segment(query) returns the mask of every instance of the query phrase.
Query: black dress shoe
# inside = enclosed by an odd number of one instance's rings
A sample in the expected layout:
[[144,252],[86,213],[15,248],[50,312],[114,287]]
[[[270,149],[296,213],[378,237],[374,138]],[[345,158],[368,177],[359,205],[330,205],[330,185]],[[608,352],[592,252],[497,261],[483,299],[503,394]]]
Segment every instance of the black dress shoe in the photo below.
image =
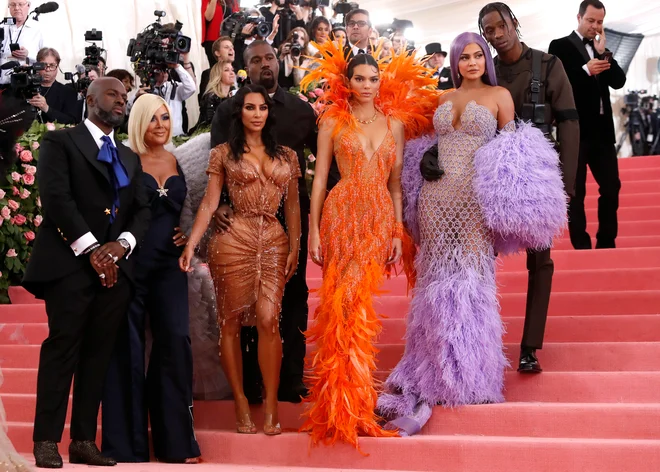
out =
[[63,468],[63,461],[61,455],[59,454],[57,442],[51,441],[40,441],[34,443],[33,452],[37,467],[42,468]]
[[519,362],[518,372],[523,373],[541,373],[542,369],[538,360],[536,356],[536,350],[526,350],[521,353],[521,356]]
[[300,403],[303,398],[307,397],[309,393],[307,387],[300,381],[292,385],[290,384],[286,386],[280,385],[278,392],[278,400],[280,401],[294,403]]
[[88,440],[89,441],[73,440],[69,447],[69,462],[73,464],[85,464],[95,466],[115,466],[117,463],[114,459],[103,456],[97,447],[94,441]]

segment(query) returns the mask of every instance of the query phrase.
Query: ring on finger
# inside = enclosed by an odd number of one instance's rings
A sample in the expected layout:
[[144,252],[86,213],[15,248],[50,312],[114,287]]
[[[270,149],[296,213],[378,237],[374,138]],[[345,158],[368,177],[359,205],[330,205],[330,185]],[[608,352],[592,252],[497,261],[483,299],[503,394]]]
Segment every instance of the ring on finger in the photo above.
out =
[[116,256],[114,256],[112,257],[113,263],[116,263],[118,261],[118,257]]
[[114,259],[115,256],[113,254],[109,253],[106,255],[108,256],[112,259]]
[[106,275],[104,273],[100,273],[102,274],[99,274],[99,278],[104,279],[105,279]]

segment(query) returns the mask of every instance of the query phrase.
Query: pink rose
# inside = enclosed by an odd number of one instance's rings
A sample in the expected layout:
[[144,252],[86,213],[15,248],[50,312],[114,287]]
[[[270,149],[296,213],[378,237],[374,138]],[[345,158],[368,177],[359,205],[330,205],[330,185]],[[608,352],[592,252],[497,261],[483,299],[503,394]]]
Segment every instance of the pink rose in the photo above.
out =
[[308,162],[315,162],[316,158],[313,154],[309,154],[308,158]]
[[0,272],[0,279],[2,276],[2,272]]
[[3,199],[4,198],[6,194],[4,190],[0,189],[0,199]]
[[40,143],[36,141],[34,142],[33,142],[31,146],[32,148],[32,150],[36,150],[39,149],[40,145]]
[[312,169],[308,169],[307,168],[306,173],[309,175],[313,176],[315,173],[316,172]]
[[4,220],[9,220],[11,216],[11,211],[9,207],[8,206],[4,206],[0,212],[0,214]]
[[36,174],[37,168],[34,166],[32,166],[27,164],[23,164],[22,166],[27,174],[34,175]]
[[11,199],[9,201],[8,199],[8,204],[9,208],[13,211],[16,211],[20,206],[21,205],[17,202]]
[[26,199],[32,194],[27,189],[23,189],[20,193],[20,198],[22,199]]
[[38,215],[34,217],[34,223],[35,227],[39,227],[43,219],[44,218],[40,215]]
[[37,199],[36,203],[37,207],[41,208],[42,204],[41,203],[40,197],[37,197]]
[[308,102],[309,101],[307,97],[301,93],[298,93],[298,97],[302,100],[306,102]]
[[24,150],[24,147],[17,143],[14,148],[16,153],[18,154]]
[[26,223],[27,219],[24,215],[18,214],[14,216],[14,224],[21,226]]
[[25,150],[20,153],[19,157],[22,162],[30,162],[33,160],[33,156],[30,150]]
[[35,238],[35,233],[32,231],[28,231],[24,233],[24,236],[27,241],[33,241]]
[[46,127],[49,131],[53,131],[56,130],[56,127],[54,123],[48,123],[47,122]]
[[35,180],[35,176],[31,174],[27,174],[27,173],[22,176],[24,184],[26,185],[30,185],[34,184]]
[[14,186],[12,188],[13,195],[16,196],[20,195],[20,189],[19,191],[18,187]]
[[12,172],[11,175],[11,177],[14,182],[18,182],[21,180],[21,176],[20,174],[16,172]]
[[6,254],[7,257],[17,257],[17,253],[16,253],[15,249],[11,248],[13,249],[9,249]]
[[319,98],[321,98],[324,94],[324,93],[323,89],[319,88],[317,88],[312,92]]

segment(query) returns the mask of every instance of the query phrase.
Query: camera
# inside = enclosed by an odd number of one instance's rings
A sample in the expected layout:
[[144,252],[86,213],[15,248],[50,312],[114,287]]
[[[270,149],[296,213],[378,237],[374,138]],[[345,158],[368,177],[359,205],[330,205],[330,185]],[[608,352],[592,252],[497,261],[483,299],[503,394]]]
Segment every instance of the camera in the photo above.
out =
[[333,9],[335,13],[345,15],[351,11],[359,8],[358,4],[354,2],[348,2],[348,0],[340,0],[334,5]]
[[169,65],[178,64],[182,59],[181,55],[189,52],[191,48],[191,38],[180,34],[183,24],[177,20],[174,25],[161,25],[161,20],[166,14],[162,11],[157,10],[153,13],[157,18],[156,22],[148,26],[134,38],[130,40],[127,50],[127,54],[131,59],[135,73],[140,79],[142,84],[152,88],[156,82],[156,74],[167,69]]
[[256,34],[264,38],[269,36],[272,30],[271,25],[261,16],[255,16],[249,15],[242,11],[232,14],[223,21],[221,25],[221,36],[229,36],[234,40],[236,36],[240,33],[245,26],[249,24],[254,24]]
[[290,49],[290,53],[292,57],[300,57],[302,53],[302,47],[298,42],[300,38],[300,35],[296,32],[293,33],[292,44]]
[[11,80],[10,84],[12,89],[17,96],[24,99],[30,99],[39,93],[39,88],[42,81],[42,77],[38,72],[45,69],[45,64],[41,62],[37,62],[29,65],[23,65],[15,67],[11,76]]
[[[0,25],[6,25],[4,24],[11,26],[16,24],[16,22],[15,18],[11,17],[6,17],[1,20],[0,21]],[[0,43],[1,43],[5,40],[4,36],[5,32],[4,33],[4,28],[0,28]],[[12,51],[14,50],[13,48]]]

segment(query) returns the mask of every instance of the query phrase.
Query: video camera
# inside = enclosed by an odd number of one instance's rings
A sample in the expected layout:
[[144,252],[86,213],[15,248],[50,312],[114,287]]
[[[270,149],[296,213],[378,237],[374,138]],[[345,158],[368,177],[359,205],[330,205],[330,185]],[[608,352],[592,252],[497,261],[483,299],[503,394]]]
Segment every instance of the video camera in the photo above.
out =
[[[85,96],[88,89],[92,81],[88,76],[88,72],[94,67],[98,67],[99,62],[101,61],[102,55],[106,50],[96,44],[85,47],[84,53],[86,55],[82,61],[82,65],[77,65],[75,74],[70,72],[65,73],[65,80],[70,81],[77,92]],[[103,41],[103,32],[95,29],[85,32],[84,41],[91,42]],[[75,76],[78,77],[77,81],[73,81]]]
[[143,85],[153,88],[156,82],[156,74],[167,69],[169,65],[178,64],[182,59],[182,54],[188,53],[191,48],[191,38],[180,34],[183,24],[177,20],[174,25],[161,25],[161,19],[167,14],[163,11],[155,10],[154,14],[157,18],[156,22],[150,25],[129,42],[127,53],[133,65],[134,70]]
[[[11,88],[17,97],[25,99],[30,99],[39,93],[39,88],[42,81],[42,77],[38,72],[45,69],[45,64],[41,62],[37,62],[29,65],[14,65],[11,77]],[[11,68],[13,64],[19,64],[13,61],[3,65],[3,69]]]
[[334,5],[333,9],[335,13],[345,15],[351,11],[360,8],[358,3],[353,2],[349,2],[348,0],[340,0]]
[[228,36],[234,41],[236,37],[247,24],[255,24],[255,33],[264,38],[269,36],[272,31],[272,25],[266,22],[264,16],[249,15],[243,11],[239,11],[224,19],[221,25],[221,36]]

